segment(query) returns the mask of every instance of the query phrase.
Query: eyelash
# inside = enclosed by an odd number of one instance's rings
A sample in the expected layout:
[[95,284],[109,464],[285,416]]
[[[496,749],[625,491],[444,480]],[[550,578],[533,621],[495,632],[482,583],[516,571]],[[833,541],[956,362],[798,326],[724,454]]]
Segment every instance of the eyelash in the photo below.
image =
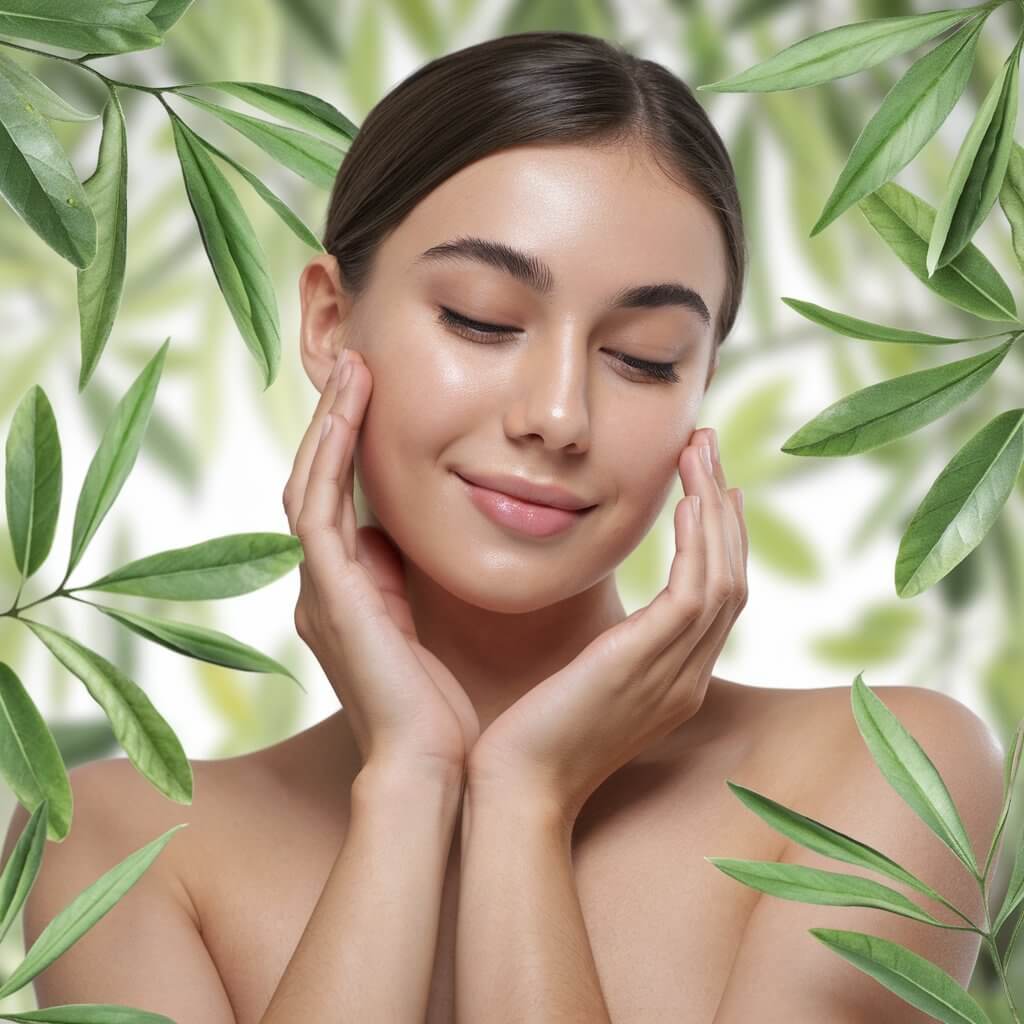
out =
[[[491,325],[469,319],[443,306],[437,306],[439,312],[437,322],[463,336],[477,341],[481,335],[491,339],[488,343],[495,344],[505,340],[511,340],[513,332]],[[613,355],[628,368],[654,380],[669,383],[678,382],[679,378],[675,371],[677,362],[662,363],[639,360],[616,351]]]

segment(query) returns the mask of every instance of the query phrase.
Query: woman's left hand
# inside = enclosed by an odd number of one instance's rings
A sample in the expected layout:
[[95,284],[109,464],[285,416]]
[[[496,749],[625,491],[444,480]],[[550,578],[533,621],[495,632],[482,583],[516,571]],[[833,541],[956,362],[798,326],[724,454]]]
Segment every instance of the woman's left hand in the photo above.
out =
[[[711,673],[731,628],[746,603],[748,539],[737,488],[728,489],[711,430],[695,432],[677,460],[685,496],[678,502],[674,516],[676,549],[666,587],[647,605],[595,638],[566,666],[534,687],[492,722],[473,745],[467,761],[467,792],[482,799],[540,800],[566,823],[573,823],[589,796],[614,772],[697,713],[703,702]],[[701,462],[698,447],[710,442],[712,469]],[[692,517],[693,495],[700,495],[701,522]]]

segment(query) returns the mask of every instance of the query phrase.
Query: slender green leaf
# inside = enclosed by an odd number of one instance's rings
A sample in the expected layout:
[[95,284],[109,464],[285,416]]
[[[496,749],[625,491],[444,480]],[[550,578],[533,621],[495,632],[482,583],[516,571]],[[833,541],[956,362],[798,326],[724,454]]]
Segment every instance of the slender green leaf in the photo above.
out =
[[1021,903],[1024,898],[1024,842],[1018,842],[1015,852],[1011,875],[1003,902],[992,926],[992,933],[997,935],[1003,924]]
[[890,601],[873,602],[859,610],[855,618],[847,624],[841,624],[834,630],[825,631],[811,636],[808,650],[820,661],[842,667],[884,664],[906,652],[915,633],[920,628],[922,616],[918,608]]
[[885,342],[939,345],[951,344],[980,339],[967,337],[955,338],[935,335],[878,324],[833,311],[811,302],[783,296],[782,301],[802,316],[839,334],[854,338]]
[[857,726],[879,768],[890,784],[925,823],[957,856],[977,876],[978,871],[970,841],[949,791],[929,756],[878,696],[865,684],[859,672],[851,688],[851,703]]
[[1017,117],[1019,90],[1019,64],[1022,36],[997,76],[979,109],[953,164],[942,201],[938,208],[930,237],[926,265],[930,274],[960,253],[986,218],[995,202],[1006,175]]
[[38,874],[47,837],[47,819],[49,806],[45,798],[32,811],[0,875],[0,942],[4,939],[11,926],[16,920]]
[[1001,207],[1011,228],[1014,254],[1020,270],[1024,274],[1024,147],[1013,141],[1009,157],[1006,175],[999,193],[999,199]]
[[1019,408],[999,414],[966,442],[942,471],[916,510],[901,540],[895,564],[895,585],[899,597],[915,597],[947,574],[978,545],[995,522],[1011,493],[1024,460],[1024,409]]
[[72,810],[72,795],[66,768],[56,743],[44,719],[18,676],[7,664],[0,662],[0,769],[11,790],[23,806],[30,809],[46,799],[49,804],[49,834],[57,841],[62,841],[70,829]]
[[[61,144],[44,118],[19,89],[19,80],[9,76],[5,65],[0,65],[0,190],[18,216],[56,252],[77,267],[87,267],[96,255],[96,224],[84,190]],[[2,14],[0,14],[0,32],[4,31]]]
[[326,251],[320,240],[292,210],[250,170],[204,138],[203,143],[208,149],[233,167],[245,178],[259,195],[281,218],[284,222],[300,240],[319,252]]
[[127,214],[127,147],[124,115],[116,90],[111,89],[103,114],[103,128],[95,171],[83,184],[97,223],[97,255],[88,268],[77,271],[78,300],[82,357],[78,386],[80,393],[91,377],[107,341],[119,307],[123,290],[126,258]]
[[795,864],[714,857],[704,857],[709,862],[731,877],[752,888],[776,897],[800,902],[825,905],[872,907],[936,926],[959,930],[959,926],[945,925],[896,890],[870,879],[848,874],[828,871]]
[[327,101],[305,92],[259,82],[245,81],[215,81],[194,83],[172,87],[169,91],[184,93],[189,88],[206,87],[223,91],[298,127],[323,136],[341,150],[346,151],[358,132],[358,126]]
[[186,822],[169,829],[162,835],[129,855],[80,893],[70,904],[57,914],[43,930],[27,952],[25,958],[0,987],[0,998],[19,990],[58,958],[110,910],[147,870],[176,831],[187,826]]
[[205,148],[205,143],[177,115],[171,115],[174,139],[190,204],[200,229],[202,240],[221,291],[245,343],[257,361],[267,388],[277,376],[281,351],[279,316],[273,282],[267,268],[265,255],[254,230],[236,194]]
[[38,384],[29,389],[15,411],[6,445],[5,495],[8,528],[16,566],[25,579],[31,577],[43,563],[51,550],[59,514],[62,489],[62,456],[57,424],[48,397]]
[[153,5],[149,0],[132,0],[128,2],[112,2],[108,0],[0,0],[0,34],[38,41],[59,47],[102,54],[119,53],[147,49],[160,45],[163,41],[156,25],[146,14]]
[[284,666],[272,658],[218,630],[191,624],[166,620],[93,603],[95,607],[137,634],[176,652],[204,661],[243,671],[279,674],[287,676],[304,688],[296,677]]
[[167,600],[208,600],[234,596],[260,589],[287,573],[304,559],[301,540],[293,535],[267,532],[227,535],[186,547],[164,551],[132,562],[76,590],[99,590]]
[[820,560],[813,546],[798,526],[776,511],[766,502],[752,496],[745,501],[744,517],[748,533],[750,550],[764,563],[791,579],[811,580],[821,578]]
[[17,1012],[7,1011],[2,1018],[17,1023],[15,1024],[38,1022],[42,1024],[177,1024],[172,1019],[163,1015],[117,1004],[65,1004],[37,1010]]
[[23,68],[0,51],[0,72],[6,75],[15,89],[44,119],[68,122],[81,122],[96,119],[100,114],[83,112],[66,101],[32,73]]
[[77,504],[67,575],[76,567],[91,539],[114,502],[135,463],[149,421],[169,342],[169,337],[144,368],[116,406],[85,476]]
[[991,1020],[973,998],[943,969],[903,946],[885,939],[857,932],[812,927],[809,933],[862,971],[874,978],[909,1004],[922,1010],[944,1024],[992,1024]]
[[788,47],[772,57],[732,77],[713,83],[698,85],[696,89],[727,92],[789,90],[815,85],[859,72],[916,47],[975,13],[979,8],[965,8],[956,10],[944,10],[909,16],[880,18],[834,28],[815,34]]
[[963,359],[877,383],[838,400],[801,427],[783,443],[782,450],[792,455],[837,457],[853,455],[874,449],[913,432],[934,421],[975,393],[997,369],[1016,338],[1012,338],[994,349]]
[[85,647],[66,634],[33,620],[21,618],[63,665],[83,682],[91,697],[103,708],[123,749],[136,768],[170,799],[188,805],[192,799],[192,770],[178,737],[141,688],[115,665],[96,652]]
[[787,807],[762,794],[726,779],[731,791],[750,809],[774,829],[806,848],[832,858],[882,873],[898,881],[909,885],[931,898],[938,900],[940,895],[931,887],[885,855],[867,844]]
[[308,133],[241,113],[184,92],[178,92],[181,97],[208,111],[255,143],[278,162],[313,183],[327,190],[332,188],[344,155],[342,150]]
[[911,161],[942,124],[966,86],[972,68],[978,36],[987,16],[988,11],[963,25],[946,40],[914,63],[886,95],[877,111],[860,134],[811,234],[815,236],[849,207],[887,182]]
[[186,12],[194,0],[156,0],[156,4],[148,13],[148,18],[157,28],[161,34],[166,34],[169,30]]
[[919,280],[946,301],[986,319],[1001,321],[1016,320],[1016,307],[1012,293],[996,269],[978,248],[971,242],[948,264],[929,276],[926,264],[927,249],[936,211],[924,200],[892,181],[860,201],[859,207],[872,227]]

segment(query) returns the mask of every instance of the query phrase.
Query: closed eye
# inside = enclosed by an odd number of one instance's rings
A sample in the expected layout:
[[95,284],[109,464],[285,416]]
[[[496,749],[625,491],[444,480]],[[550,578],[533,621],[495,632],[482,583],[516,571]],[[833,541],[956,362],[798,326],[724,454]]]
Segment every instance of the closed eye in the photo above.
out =
[[[518,332],[516,328],[478,322],[455,312],[445,306],[438,306],[437,322],[458,334],[471,340],[487,339],[487,343],[497,344],[513,339]],[[654,362],[637,359],[620,352],[611,352],[618,362],[650,379],[668,383],[678,382],[680,378],[676,372],[677,362]]]

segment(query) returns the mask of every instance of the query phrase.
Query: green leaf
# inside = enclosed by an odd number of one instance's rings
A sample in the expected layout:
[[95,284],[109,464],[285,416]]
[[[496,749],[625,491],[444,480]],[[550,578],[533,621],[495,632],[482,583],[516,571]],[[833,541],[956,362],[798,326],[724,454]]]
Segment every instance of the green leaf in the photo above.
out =
[[903,946],[885,939],[857,932],[812,927],[809,933],[865,973],[871,976],[908,1003],[924,1011],[945,1024],[992,1024],[991,1020],[973,998],[943,969]]
[[901,540],[895,566],[895,585],[899,597],[913,597],[944,577],[981,542],[998,517],[1013,488],[1024,461],[1024,409],[1019,408],[999,414],[966,442],[942,471],[916,510]]
[[904,653],[915,633],[921,626],[922,617],[917,608],[896,602],[873,602],[861,611],[853,622],[834,631],[823,632],[811,637],[810,650],[821,661],[843,667],[885,664]]
[[16,673],[6,664],[0,661],[0,769],[11,790],[25,808],[35,808],[43,799],[49,802],[49,831],[51,838],[62,842],[70,829],[72,810],[72,795],[65,765],[55,741],[44,719]]
[[860,134],[811,234],[815,236],[850,206],[888,181],[911,161],[942,124],[966,86],[971,73],[978,36],[989,11],[963,25],[946,40],[914,63],[886,95],[877,111]]
[[77,271],[78,298],[82,359],[78,387],[80,393],[89,381],[107,341],[120,304],[125,275],[127,220],[127,149],[124,115],[116,91],[111,89],[103,114],[103,128],[95,171],[83,184],[97,223],[97,255],[88,268]]
[[6,56],[0,50],[0,72],[6,75],[15,89],[44,119],[68,122],[81,122],[95,119],[101,115],[84,112],[73,106],[51,89],[37,77]]
[[164,551],[132,562],[87,585],[73,588],[77,590],[99,590],[167,600],[207,600],[235,596],[262,588],[288,572],[303,560],[302,541],[293,535],[267,532],[228,535],[186,547]]
[[884,703],[862,680],[862,674],[858,673],[852,685],[851,702],[856,724],[876,763],[890,784],[920,818],[957,856],[976,876],[978,871],[970,841],[953,800],[937,769],[927,754]]
[[254,174],[240,163],[214,145],[208,140],[202,140],[205,146],[241,174],[293,232],[303,242],[319,252],[326,251],[320,240],[291,209]]
[[190,204],[200,229],[202,240],[219,286],[243,339],[257,361],[267,387],[276,378],[281,352],[279,317],[273,282],[266,265],[266,257],[250,222],[232,187],[207,152],[204,141],[177,116],[171,115],[174,139]]
[[31,577],[43,563],[51,550],[58,518],[62,491],[62,462],[60,441],[54,413],[45,392],[35,384],[25,395],[15,412],[6,444],[5,497],[9,533],[16,566],[25,579]]
[[[0,190],[18,215],[53,250],[77,267],[87,267],[96,255],[96,224],[84,190],[63,148],[44,118],[19,90],[19,79],[10,77],[4,65],[0,65]],[[0,13],[0,32],[4,31],[4,17]]]
[[1019,64],[1022,36],[990,88],[960,148],[950,173],[942,201],[937,211],[929,242],[926,263],[929,275],[955,257],[971,239],[988,215],[998,195],[1006,174],[1017,116],[1019,91]]
[[77,565],[91,539],[114,502],[135,463],[150,417],[169,342],[169,337],[145,367],[116,406],[85,476],[77,505],[69,561],[65,579]]
[[38,873],[47,836],[47,825],[48,803],[44,800],[33,809],[0,875],[0,941],[2,941],[18,916]]
[[343,151],[308,133],[234,111],[221,105],[209,102],[185,92],[178,92],[180,96],[195,105],[208,111],[255,143],[279,163],[322,188],[331,189],[344,156]]
[[163,41],[156,25],[146,14],[152,0],[131,0],[127,2],[112,2],[108,0],[0,0],[0,34],[38,41],[59,47],[102,54],[119,53],[147,49],[160,45]]
[[711,857],[704,858],[729,876],[754,889],[776,897],[800,902],[825,905],[872,907],[939,927],[958,927],[944,925],[901,893],[880,883],[859,876],[785,863]]
[[65,1004],[32,1011],[14,1012],[7,1011],[2,1019],[14,1022],[43,1022],[43,1024],[177,1024],[172,1019],[163,1015],[117,1004]]
[[305,92],[264,83],[248,81],[216,81],[194,83],[172,87],[169,91],[183,93],[188,88],[207,87],[223,91],[296,126],[323,136],[341,150],[346,151],[358,132],[358,127],[331,104],[318,97]]
[[114,664],[61,632],[36,621],[20,618],[65,667],[81,680],[92,698],[103,708],[121,745],[136,768],[170,799],[188,805],[192,799],[192,770],[178,737],[141,688]]
[[137,634],[179,653],[204,661],[243,671],[279,674],[289,677],[305,691],[298,679],[284,666],[272,658],[218,630],[191,624],[166,620],[93,603],[95,607]]
[[1004,900],[992,926],[992,935],[997,934],[1004,923],[1024,899],[1024,842],[1018,842],[1015,852],[1014,861]]
[[148,18],[157,28],[161,34],[166,34],[169,30],[184,14],[192,4],[194,0],[157,0],[156,4],[148,13]]
[[818,579],[821,575],[821,566],[814,548],[796,526],[765,503],[752,496],[745,500],[744,517],[748,530],[750,549],[763,561],[789,578],[804,580]]
[[980,8],[967,8],[956,10],[944,10],[910,16],[881,18],[838,27],[815,34],[788,47],[769,59],[727,79],[697,86],[697,90],[728,91],[769,91],[801,88],[854,74],[914,48],[975,13]]
[[941,898],[936,891],[881,852],[850,836],[787,807],[766,796],[729,780],[725,780],[730,789],[745,805],[779,833],[788,837],[806,848],[829,857],[882,873],[898,881],[909,885],[933,899]]
[[1007,321],[1016,320],[1016,307],[1012,293],[996,269],[978,248],[971,242],[948,264],[929,276],[926,264],[927,248],[936,212],[927,202],[895,183],[890,182],[860,201],[859,207],[871,226],[918,279],[946,301],[985,319]]
[[1013,251],[1020,270],[1024,273],[1024,147],[1014,141],[1011,148],[1006,175],[999,193],[1000,205],[1011,227]]
[[972,338],[953,338],[897,328],[868,321],[833,311],[811,302],[783,296],[782,301],[802,316],[839,334],[854,338],[885,342],[942,345],[982,339]]
[[109,911],[146,871],[176,831],[188,825],[181,823],[167,830],[164,834],[129,855],[80,893],[70,904],[57,914],[43,930],[27,952],[25,958],[0,987],[0,998],[19,990],[59,957]]
[[836,457],[853,455],[874,449],[913,432],[937,419],[975,393],[997,369],[1017,336],[993,349],[961,360],[907,374],[871,385],[838,400],[801,427],[784,442],[781,450],[791,455]]

